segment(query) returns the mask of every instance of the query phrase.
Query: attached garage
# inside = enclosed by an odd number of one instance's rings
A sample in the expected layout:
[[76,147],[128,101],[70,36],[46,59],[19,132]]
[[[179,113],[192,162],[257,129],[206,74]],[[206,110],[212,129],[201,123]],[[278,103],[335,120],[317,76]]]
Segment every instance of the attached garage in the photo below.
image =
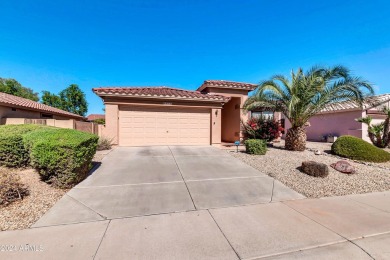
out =
[[129,106],[119,106],[119,146],[126,146],[161,145],[210,145],[211,125],[211,109],[205,108],[190,108],[168,107]]
[[221,143],[221,111],[223,104],[231,99],[225,96],[213,94],[205,94],[198,91],[191,91],[162,87],[128,87],[126,88],[96,88],[92,90],[102,98],[105,104],[106,114],[106,126],[99,135],[112,138],[114,143],[123,146],[179,145],[212,145]]

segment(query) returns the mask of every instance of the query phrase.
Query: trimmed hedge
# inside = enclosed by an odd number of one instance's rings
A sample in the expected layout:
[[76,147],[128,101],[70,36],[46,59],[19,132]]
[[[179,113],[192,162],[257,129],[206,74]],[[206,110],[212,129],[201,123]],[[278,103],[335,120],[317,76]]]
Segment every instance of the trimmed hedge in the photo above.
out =
[[23,139],[26,146],[30,153],[31,165],[37,169],[44,180],[62,188],[68,188],[73,186],[83,180],[87,175],[91,167],[91,163],[97,147],[98,136],[70,129],[44,128],[26,134]]
[[267,150],[267,145],[266,140],[256,139],[249,139],[245,141],[246,151],[246,152],[250,154],[261,155],[265,155]]
[[65,129],[36,125],[9,125],[5,126],[0,126],[0,165],[11,167],[22,167],[30,165],[37,169],[44,180],[62,188],[72,187],[86,177],[91,167],[91,162],[96,150],[98,139],[96,135],[86,133],[70,129]]
[[359,138],[352,136],[341,136],[333,143],[331,149],[334,154],[351,159],[356,160],[371,162],[385,162],[390,160],[390,153],[387,152]]
[[29,161],[29,155],[23,143],[23,135],[27,133],[41,128],[43,126],[35,125],[7,125],[0,127],[0,165],[10,167],[23,167],[28,165]]

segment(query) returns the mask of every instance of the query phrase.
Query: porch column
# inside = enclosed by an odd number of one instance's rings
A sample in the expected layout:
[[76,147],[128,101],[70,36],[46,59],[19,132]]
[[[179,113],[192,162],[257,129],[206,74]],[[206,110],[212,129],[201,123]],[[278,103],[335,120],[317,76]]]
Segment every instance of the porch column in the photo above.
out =
[[222,113],[221,108],[216,108],[218,109],[211,109],[211,145],[220,145],[221,143],[221,127],[222,123],[221,119]]
[[241,123],[242,122],[247,122],[249,118],[249,114],[250,112],[244,110],[244,105],[246,101],[248,98],[248,96],[244,95],[246,96],[242,96],[240,102],[240,120],[240,141],[243,141],[244,135],[243,131],[243,127]]

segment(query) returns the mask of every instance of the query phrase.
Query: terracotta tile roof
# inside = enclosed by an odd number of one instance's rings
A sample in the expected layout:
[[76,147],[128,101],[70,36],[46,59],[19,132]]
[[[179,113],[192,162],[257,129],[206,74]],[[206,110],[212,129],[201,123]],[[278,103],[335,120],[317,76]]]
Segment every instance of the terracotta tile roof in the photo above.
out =
[[97,119],[105,119],[105,115],[103,114],[91,114],[87,116],[87,120],[89,121],[93,121]]
[[371,96],[366,98],[363,104],[363,108],[360,108],[358,104],[356,102],[350,101],[337,102],[337,103],[330,104],[320,112],[324,113],[347,110],[360,110],[360,109],[364,110],[372,108],[386,102],[390,101],[390,94],[381,94],[383,95]]
[[221,80],[205,80],[203,84],[198,88],[198,91],[201,91],[207,87],[211,87],[226,88],[235,89],[246,90],[250,91],[254,90],[257,86],[256,84],[246,83],[229,81]]
[[33,110],[41,112],[45,112],[60,115],[67,116],[73,118],[78,118],[80,119],[84,117],[56,108],[43,104],[27,99],[8,94],[1,92],[0,93],[0,104],[3,105],[13,107],[19,107],[28,110]]
[[204,94],[198,91],[192,91],[172,88],[166,87],[102,87],[100,88],[94,88],[93,91],[96,94],[100,96],[108,96],[112,95],[119,96],[140,97],[153,98],[167,98],[165,99],[174,98],[188,100],[193,100],[216,101],[227,102],[230,98],[219,95],[209,94]]

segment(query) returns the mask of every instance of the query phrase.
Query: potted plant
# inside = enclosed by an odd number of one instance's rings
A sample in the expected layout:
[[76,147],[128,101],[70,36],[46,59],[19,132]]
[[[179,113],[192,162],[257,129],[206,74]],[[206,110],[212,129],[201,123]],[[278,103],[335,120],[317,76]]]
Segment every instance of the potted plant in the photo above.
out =
[[337,136],[333,134],[329,134],[327,137],[326,141],[329,143],[334,143],[337,139],[338,137]]

